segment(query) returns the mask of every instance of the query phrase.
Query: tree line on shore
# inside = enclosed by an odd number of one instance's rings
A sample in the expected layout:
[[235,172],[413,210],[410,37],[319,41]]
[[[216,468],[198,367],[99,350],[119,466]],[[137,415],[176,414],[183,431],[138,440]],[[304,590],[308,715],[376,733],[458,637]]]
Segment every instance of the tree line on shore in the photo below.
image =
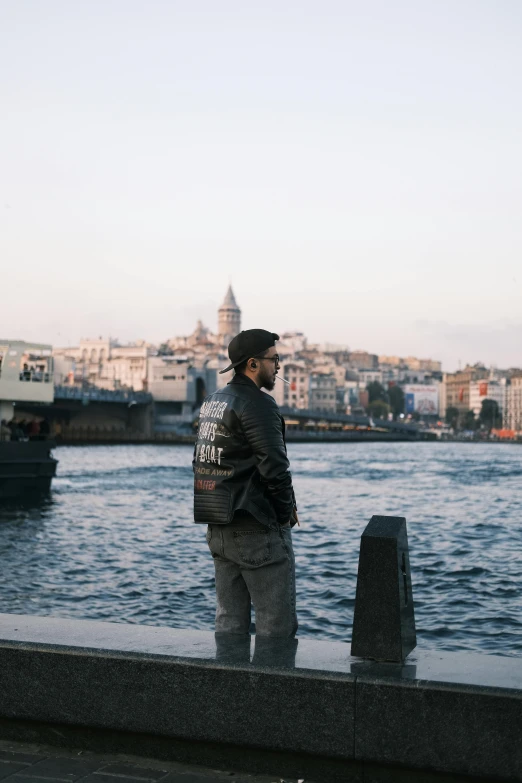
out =
[[[477,417],[471,409],[464,414],[455,407],[448,407],[445,414],[445,423],[455,430],[490,430],[502,427],[502,415],[497,402],[487,398],[482,401],[481,410]],[[366,388],[368,393],[369,401],[366,411],[370,415],[376,418],[386,419],[392,413],[394,420],[405,414],[405,395],[403,389],[398,385],[393,385],[386,389],[378,380],[368,384]],[[422,417],[418,412],[413,412],[412,419],[419,421]]]
[[386,419],[391,412],[394,419],[398,419],[400,415],[405,413],[405,395],[403,389],[397,385],[390,385],[387,390],[379,381],[373,381],[367,385],[366,389],[368,393],[369,401],[366,412],[373,417],[377,418]]
[[486,398],[482,401],[481,410],[477,418],[472,409],[463,414],[456,407],[448,407],[446,411],[445,418],[446,423],[455,430],[459,429],[464,430],[487,430],[498,429],[502,428],[502,415],[498,403],[494,400]]

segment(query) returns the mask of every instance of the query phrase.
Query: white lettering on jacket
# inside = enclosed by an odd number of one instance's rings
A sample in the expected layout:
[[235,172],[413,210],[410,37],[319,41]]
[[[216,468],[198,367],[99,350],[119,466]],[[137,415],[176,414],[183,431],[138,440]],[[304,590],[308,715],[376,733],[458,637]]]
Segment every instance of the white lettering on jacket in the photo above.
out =
[[196,448],[195,461],[202,463],[212,463],[220,465],[221,463],[221,455],[224,449],[206,444],[197,444]]
[[227,407],[227,402],[217,401],[209,401],[203,403],[200,410],[200,420],[203,418],[214,418],[219,420],[222,419],[224,414]]

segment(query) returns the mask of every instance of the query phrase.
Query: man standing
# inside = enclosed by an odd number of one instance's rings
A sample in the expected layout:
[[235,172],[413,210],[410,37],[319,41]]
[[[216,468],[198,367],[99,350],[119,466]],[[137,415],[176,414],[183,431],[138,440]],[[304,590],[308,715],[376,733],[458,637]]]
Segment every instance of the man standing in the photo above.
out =
[[214,559],[217,597],[216,632],[249,634],[252,603],[255,610],[257,635],[282,638],[294,636],[297,630],[295,598],[295,563],[290,529],[298,520],[284,436],[284,421],[273,398],[260,389],[274,389],[279,360],[275,345],[278,335],[261,329],[244,330],[230,342],[228,349],[231,364],[220,373],[235,369],[235,375],[227,385],[206,398],[201,407],[197,440],[194,452],[194,521],[208,525],[207,542]]

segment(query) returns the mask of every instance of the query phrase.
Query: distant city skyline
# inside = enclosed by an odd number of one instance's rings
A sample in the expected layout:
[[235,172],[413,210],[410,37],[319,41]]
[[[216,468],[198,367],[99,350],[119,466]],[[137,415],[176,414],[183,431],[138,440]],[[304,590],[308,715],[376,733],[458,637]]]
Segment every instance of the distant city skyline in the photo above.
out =
[[269,0],[258,6],[227,0],[219,4],[124,0],[65,5],[61,0],[17,0],[0,10],[1,123],[0,128],[0,269],[2,274],[1,336],[72,346],[82,337],[113,336],[126,343],[140,338],[155,343],[192,331],[198,318],[215,330],[217,310],[230,280],[243,313],[243,326],[304,332],[312,343],[341,343],[377,354],[412,355],[439,359],[447,372],[478,361],[503,367],[522,366],[522,235],[519,212],[522,195],[522,105],[520,101],[522,5],[511,0],[498,4],[477,0],[423,4],[408,0],[398,7],[383,0],[304,2],[298,8]]
[[[498,362],[498,354],[493,354],[495,359],[488,361],[479,356],[472,359],[459,358],[454,366],[447,366],[438,353],[420,350],[401,351],[395,349],[389,339],[385,344],[393,346],[388,350],[374,349],[365,345],[357,345],[334,335],[334,339],[322,340],[316,339],[302,329],[282,329],[271,323],[268,328],[277,330],[280,335],[290,332],[300,332],[304,334],[309,344],[325,344],[348,345],[351,351],[360,350],[379,355],[394,355],[404,358],[413,356],[442,362],[444,371],[452,372],[464,366],[479,363],[498,368],[520,367],[520,363]],[[216,335],[218,331],[218,306],[224,302],[221,296],[212,313],[205,308],[208,318],[202,318],[200,313],[195,306],[196,317],[183,332],[161,335],[156,339],[152,339],[144,334],[122,337],[131,334],[125,327],[125,323],[121,324],[123,328],[117,333],[103,333],[95,329],[88,333],[83,333],[74,340],[57,342],[49,339],[54,347],[66,347],[80,344],[80,340],[101,338],[119,340],[122,344],[143,340],[158,346],[169,339],[191,335],[199,320]],[[447,339],[465,346],[465,340],[470,336],[468,330],[442,323],[435,324],[418,323],[419,331],[432,338],[425,343],[433,345],[445,328]],[[244,325],[245,314],[241,305],[240,297],[236,296],[242,312],[242,328],[255,328],[255,325]],[[484,339],[484,348],[486,348],[488,332],[483,329],[481,333]],[[495,349],[494,340],[489,344],[491,352]],[[517,345],[516,337],[507,341]],[[192,310],[192,308],[185,308],[185,312]]]
[[[433,322],[420,320],[412,325],[413,333],[408,340],[391,326],[383,335],[378,333],[380,326],[372,331],[371,325],[355,326],[352,335],[344,331],[337,332],[318,329],[318,333],[324,337],[317,337],[298,324],[285,327],[280,323],[277,314],[262,316],[257,321],[242,304],[244,298],[239,294],[235,294],[242,311],[242,329],[266,327],[281,334],[287,332],[303,332],[310,344],[330,343],[349,346],[350,350],[360,350],[379,355],[413,356],[441,361],[445,372],[453,372],[462,367],[480,362],[487,366],[503,368],[522,367],[522,325],[502,320],[494,324],[452,324],[443,321]],[[0,325],[3,329],[2,337],[51,343],[55,347],[77,346],[81,339],[110,338],[125,344],[141,340],[158,345],[172,338],[191,335],[199,320],[213,332],[217,332],[218,326],[217,312],[224,296],[218,296],[214,300],[208,299],[199,305],[185,303],[169,316],[170,322],[180,324],[180,329],[162,332],[145,328],[139,332],[126,313],[121,313],[122,321],[101,318],[91,323],[83,321],[82,331],[76,334],[71,328],[72,324],[62,324],[58,320],[46,322],[42,330],[23,327],[23,313],[18,314],[24,333],[10,333],[5,328],[5,319],[0,312]],[[374,336],[366,345],[362,341],[368,333]],[[110,323],[110,329],[98,328],[104,323]],[[360,335],[360,343],[353,339],[355,334]]]

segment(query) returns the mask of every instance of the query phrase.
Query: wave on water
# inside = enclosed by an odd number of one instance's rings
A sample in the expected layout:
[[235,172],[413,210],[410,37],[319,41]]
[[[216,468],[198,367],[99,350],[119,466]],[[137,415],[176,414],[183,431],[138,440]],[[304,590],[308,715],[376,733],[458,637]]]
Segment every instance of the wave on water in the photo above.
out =
[[[500,655],[522,654],[522,618],[519,611],[522,582],[519,554],[522,543],[520,478],[522,474],[522,450],[511,447],[452,443],[290,444],[288,448],[302,527],[292,529],[297,567],[298,611],[301,637],[343,640],[350,639],[361,533],[373,514],[404,515],[407,520],[419,646],[444,650],[471,650]],[[205,629],[213,629],[215,602],[213,562],[205,541],[205,526],[192,523],[192,449],[173,446],[99,446],[56,448],[59,465],[51,496],[39,505],[0,507],[0,546],[4,579],[0,581],[0,599],[3,612],[36,614]]]
[[100,466],[98,470],[83,470],[79,468],[73,471],[67,472],[60,471],[58,475],[59,479],[67,478],[76,479],[79,477],[89,479],[98,479],[103,476],[123,476],[127,479],[142,475],[147,476],[180,474],[193,476],[192,466],[152,465],[144,465],[142,466],[112,468],[109,466]]

